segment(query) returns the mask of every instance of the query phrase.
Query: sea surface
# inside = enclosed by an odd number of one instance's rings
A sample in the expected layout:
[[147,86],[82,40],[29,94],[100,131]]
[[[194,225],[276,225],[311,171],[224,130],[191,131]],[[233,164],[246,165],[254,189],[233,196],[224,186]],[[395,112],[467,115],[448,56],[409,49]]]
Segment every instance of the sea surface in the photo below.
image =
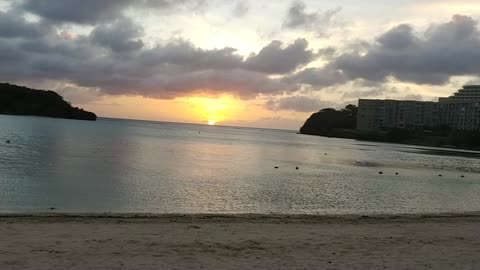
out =
[[480,153],[447,151],[443,149],[379,143],[301,135],[291,131],[124,120],[102,119],[94,122],[19,116],[0,116],[0,213],[36,213],[40,212],[79,213],[254,213],[323,214],[431,213],[480,211]]

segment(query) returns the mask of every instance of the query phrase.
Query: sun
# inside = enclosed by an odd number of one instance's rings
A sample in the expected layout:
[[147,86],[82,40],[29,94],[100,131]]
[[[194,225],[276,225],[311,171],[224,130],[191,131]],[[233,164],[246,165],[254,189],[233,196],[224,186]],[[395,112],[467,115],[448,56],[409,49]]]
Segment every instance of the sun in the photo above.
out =
[[188,113],[198,120],[195,122],[213,126],[222,123],[228,122],[229,119],[234,119],[238,118],[238,114],[244,110],[244,104],[237,99],[231,96],[226,95],[218,97],[189,97],[179,98],[178,101],[183,102],[188,106]]

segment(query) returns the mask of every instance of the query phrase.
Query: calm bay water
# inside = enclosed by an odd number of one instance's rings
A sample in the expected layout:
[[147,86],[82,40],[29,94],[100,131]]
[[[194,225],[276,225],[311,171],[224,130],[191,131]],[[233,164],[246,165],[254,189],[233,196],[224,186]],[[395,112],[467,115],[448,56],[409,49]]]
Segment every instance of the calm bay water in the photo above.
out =
[[104,119],[92,122],[30,117],[0,116],[0,213],[19,212],[156,213],[253,213],[358,214],[480,211],[480,160],[478,156],[446,155],[436,149],[299,135],[289,131]]

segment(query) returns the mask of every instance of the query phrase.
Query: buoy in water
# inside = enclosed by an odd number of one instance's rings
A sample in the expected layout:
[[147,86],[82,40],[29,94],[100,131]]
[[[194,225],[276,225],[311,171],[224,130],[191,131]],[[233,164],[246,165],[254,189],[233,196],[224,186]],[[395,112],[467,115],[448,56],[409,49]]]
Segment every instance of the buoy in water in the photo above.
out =
[[384,173],[381,171],[378,173],[381,175]]
[[12,142],[10,140],[6,140],[6,143],[9,144]]
[[297,165],[296,170],[299,170],[299,167]]
[[276,166],[273,168],[277,169],[280,167]]

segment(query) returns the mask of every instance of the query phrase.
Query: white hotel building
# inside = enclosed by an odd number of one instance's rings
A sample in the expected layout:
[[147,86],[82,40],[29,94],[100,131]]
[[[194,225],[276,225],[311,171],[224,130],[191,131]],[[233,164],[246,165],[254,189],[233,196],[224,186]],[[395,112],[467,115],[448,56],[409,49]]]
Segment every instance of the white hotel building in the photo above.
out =
[[442,126],[460,130],[480,130],[480,85],[467,85],[449,97],[445,98],[439,98],[439,102],[431,102],[400,100],[384,100],[360,99],[358,107],[357,129],[367,131],[380,130],[386,128],[404,128],[411,129],[419,127],[429,128]]

